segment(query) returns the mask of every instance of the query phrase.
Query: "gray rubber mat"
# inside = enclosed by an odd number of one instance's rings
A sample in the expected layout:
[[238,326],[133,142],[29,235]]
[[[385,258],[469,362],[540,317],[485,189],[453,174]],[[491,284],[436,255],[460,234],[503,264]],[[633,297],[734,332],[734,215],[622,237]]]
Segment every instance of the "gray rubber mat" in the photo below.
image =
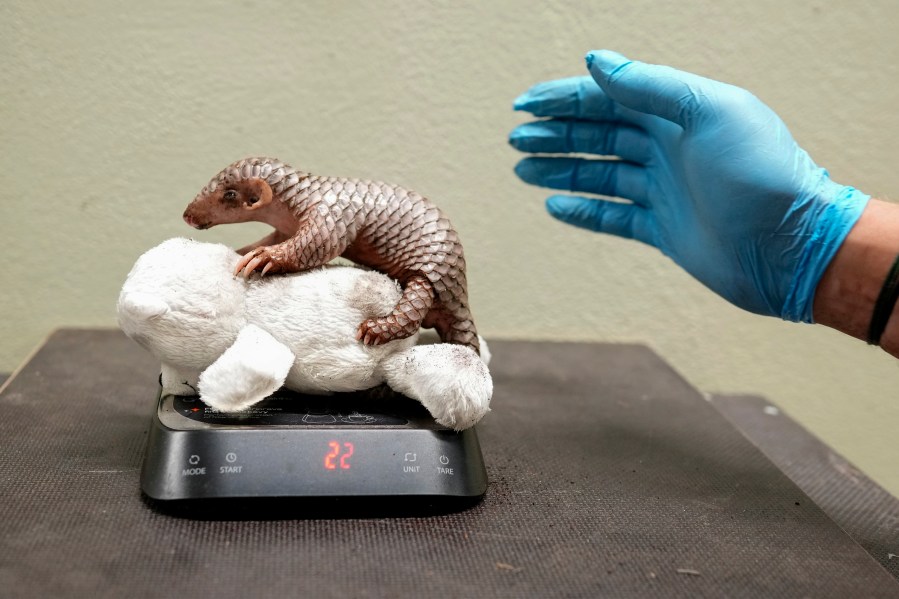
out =
[[829,516],[876,559],[886,570],[899,580],[899,500],[874,482],[847,460],[820,441],[779,408],[762,397],[742,395],[712,395],[713,404],[755,444]]
[[298,512],[293,519],[198,520],[168,516],[147,504],[138,492],[138,474],[156,387],[157,364],[117,331],[65,331],[57,332],[0,394],[0,588],[6,597],[120,596],[315,597],[626,597],[899,597],[899,584],[701,396],[645,346],[493,342],[495,391],[493,410],[478,427],[491,481],[485,500],[469,510],[430,517],[321,518],[313,512]]

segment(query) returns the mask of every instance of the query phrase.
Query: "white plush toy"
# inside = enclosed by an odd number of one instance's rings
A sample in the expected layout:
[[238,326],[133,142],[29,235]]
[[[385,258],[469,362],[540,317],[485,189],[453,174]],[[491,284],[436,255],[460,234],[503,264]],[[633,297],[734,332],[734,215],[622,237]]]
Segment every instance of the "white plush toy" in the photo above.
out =
[[418,335],[378,346],[365,346],[354,338],[360,322],[390,312],[402,294],[396,282],[381,273],[348,266],[332,266],[293,275],[244,278],[231,275],[240,256],[227,246],[177,238],[164,242],[141,256],[127,277],[118,301],[119,324],[124,332],[162,361],[162,385],[165,393],[188,395],[199,393],[201,400],[218,411],[243,411],[283,386],[302,393],[321,394],[369,389],[385,382],[396,391],[423,403],[438,423],[459,430],[473,426],[489,409],[493,383],[486,365],[490,355],[482,338],[480,358],[470,347],[450,344],[417,345]]

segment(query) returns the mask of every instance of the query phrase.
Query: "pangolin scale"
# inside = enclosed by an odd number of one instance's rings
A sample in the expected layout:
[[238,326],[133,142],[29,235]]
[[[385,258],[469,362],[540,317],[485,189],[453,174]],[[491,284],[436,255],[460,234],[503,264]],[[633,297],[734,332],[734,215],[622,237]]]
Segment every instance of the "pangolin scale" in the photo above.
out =
[[360,324],[356,337],[370,346],[413,335],[420,327],[435,328],[442,341],[466,345],[479,352],[478,336],[468,304],[464,252],[457,233],[443,212],[421,194],[382,182],[322,176],[302,172],[274,158],[253,157],[234,162],[216,175],[187,207],[183,219],[194,228],[204,229],[218,224],[253,221],[270,223],[276,231],[256,243],[239,250],[244,256],[236,268],[246,276],[252,272],[297,272],[321,266],[338,256],[385,273],[399,281],[404,291],[392,313],[369,319]]

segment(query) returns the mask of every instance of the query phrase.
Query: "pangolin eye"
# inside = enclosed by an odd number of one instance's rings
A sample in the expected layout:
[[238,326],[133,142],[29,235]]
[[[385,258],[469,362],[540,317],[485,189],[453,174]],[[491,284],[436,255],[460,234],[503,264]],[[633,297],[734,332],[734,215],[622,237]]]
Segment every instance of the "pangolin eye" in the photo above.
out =
[[237,198],[237,192],[234,190],[227,190],[224,194],[223,198],[227,201],[235,201]]

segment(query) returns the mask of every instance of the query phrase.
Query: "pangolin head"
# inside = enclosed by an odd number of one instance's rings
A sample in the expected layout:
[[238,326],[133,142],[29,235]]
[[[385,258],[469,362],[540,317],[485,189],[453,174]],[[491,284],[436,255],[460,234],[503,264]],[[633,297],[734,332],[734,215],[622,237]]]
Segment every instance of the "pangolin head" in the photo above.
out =
[[265,157],[248,157],[233,163],[215,175],[186,208],[183,217],[187,224],[198,229],[206,229],[218,224],[242,222],[258,220],[257,209],[269,203],[273,196],[283,200],[286,191],[293,191],[297,183],[306,176],[278,159]]

